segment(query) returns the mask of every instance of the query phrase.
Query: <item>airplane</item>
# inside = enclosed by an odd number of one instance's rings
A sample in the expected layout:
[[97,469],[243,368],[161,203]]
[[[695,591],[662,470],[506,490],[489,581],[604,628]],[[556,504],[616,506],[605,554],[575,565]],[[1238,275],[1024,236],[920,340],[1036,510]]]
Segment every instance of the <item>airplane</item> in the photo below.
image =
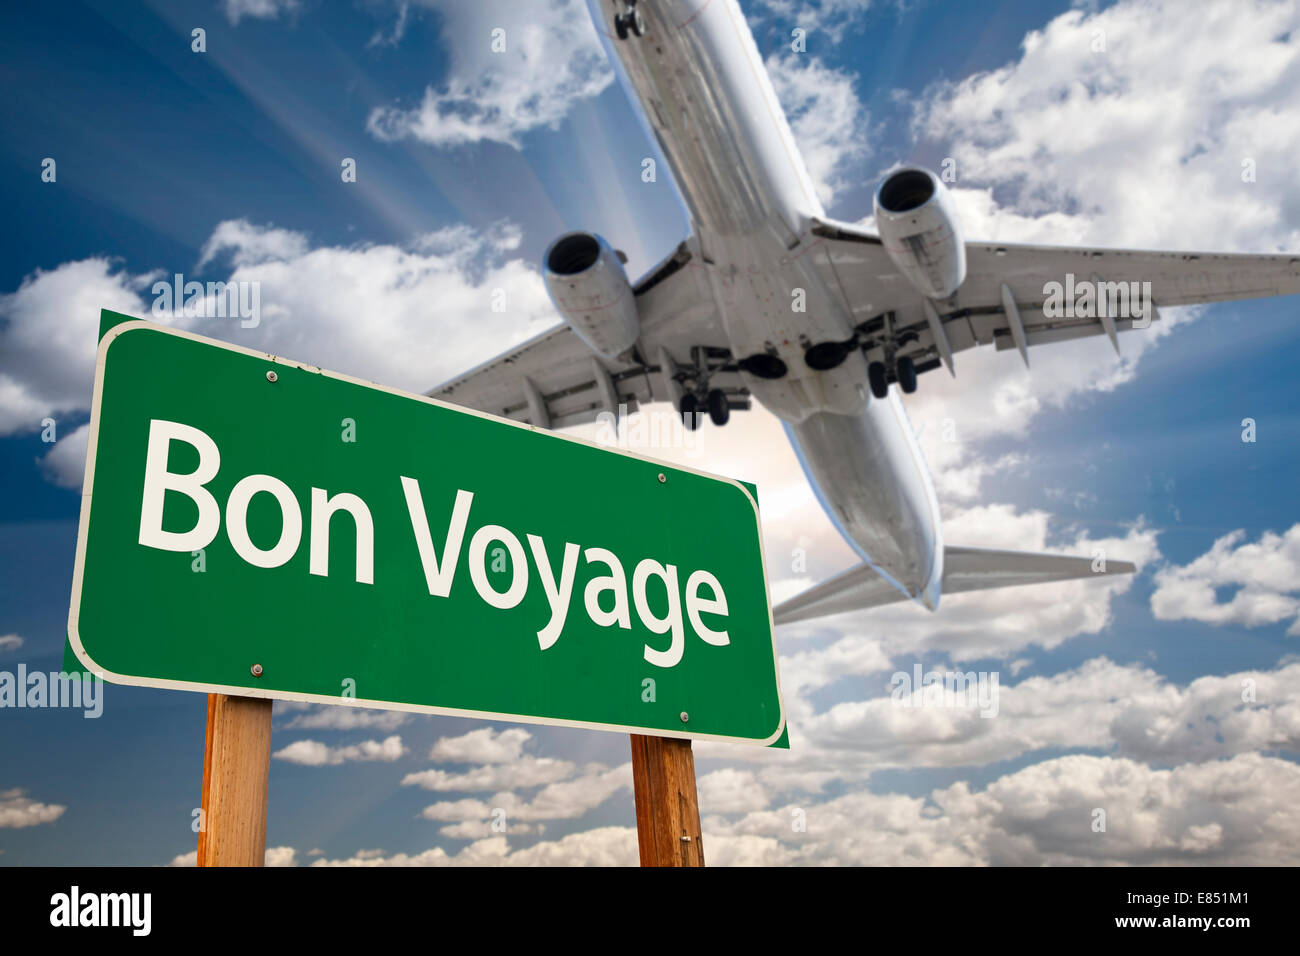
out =
[[[547,428],[565,428],[655,401],[670,401],[691,429],[706,415],[718,427],[756,400],[780,419],[823,509],[862,562],[772,609],[776,625],[911,599],[934,612],[942,594],[1136,571],[1128,562],[945,545],[933,482],[897,393],[914,393],[919,376],[942,367],[956,375],[955,354],[980,345],[1017,350],[1025,363],[1036,346],[1105,334],[1119,353],[1118,333],[1148,326],[1161,307],[1300,293],[1300,256],[1196,253],[966,241],[943,179],[923,167],[901,166],[888,172],[874,194],[875,231],[826,217],[747,24],[736,0],[587,0],[590,13],[622,87],[668,162],[689,216],[689,237],[635,283],[624,273],[625,256],[599,235],[579,230],[561,235],[544,251],[542,274],[563,323],[428,392],[429,396]],[[1126,308],[1121,291],[1147,282],[1145,310]],[[1093,288],[1094,294],[1058,309],[1061,286]]]

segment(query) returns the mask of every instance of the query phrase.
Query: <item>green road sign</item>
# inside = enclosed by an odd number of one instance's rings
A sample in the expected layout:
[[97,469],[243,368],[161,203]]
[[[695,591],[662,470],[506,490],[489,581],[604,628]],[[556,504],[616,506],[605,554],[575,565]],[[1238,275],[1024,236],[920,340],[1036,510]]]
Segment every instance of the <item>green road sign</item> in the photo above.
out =
[[100,340],[69,626],[70,644],[85,667],[117,683],[536,722],[658,735],[771,744],[781,736],[784,724],[756,503],[743,485],[108,312],[110,327]]

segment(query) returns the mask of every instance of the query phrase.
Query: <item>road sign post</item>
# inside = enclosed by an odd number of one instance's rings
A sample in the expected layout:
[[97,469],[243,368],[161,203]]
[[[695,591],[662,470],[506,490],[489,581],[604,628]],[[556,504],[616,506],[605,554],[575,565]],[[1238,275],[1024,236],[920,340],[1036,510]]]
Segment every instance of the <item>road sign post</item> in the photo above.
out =
[[264,865],[268,795],[272,700],[212,694],[208,698],[208,706],[200,822],[197,850],[197,866],[260,866]]
[[643,867],[705,866],[691,740],[635,735],[631,735],[632,764],[640,861]]
[[[643,738],[646,806],[666,806],[669,792],[695,808],[690,739],[785,746],[784,721],[756,500],[742,484],[106,311],[102,319],[68,632],[70,647],[85,668],[112,682],[211,693],[202,860],[223,860],[225,840],[240,843],[229,858],[252,862],[265,836],[228,808],[265,806],[269,703],[272,698],[620,731]],[[698,843],[698,809],[666,825]],[[227,785],[225,767],[253,778]]]

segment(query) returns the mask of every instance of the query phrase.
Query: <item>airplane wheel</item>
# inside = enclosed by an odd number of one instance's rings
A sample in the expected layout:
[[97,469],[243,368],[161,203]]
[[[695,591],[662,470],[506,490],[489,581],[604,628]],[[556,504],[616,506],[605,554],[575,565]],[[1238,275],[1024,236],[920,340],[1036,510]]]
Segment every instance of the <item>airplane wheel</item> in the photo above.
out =
[[868,379],[873,396],[878,399],[886,399],[888,392],[888,385],[885,366],[880,362],[871,362],[868,366]]
[[614,18],[614,26],[617,38],[620,40],[626,40],[628,37],[628,24],[623,14],[616,14]]
[[896,366],[896,377],[902,391],[907,394],[913,394],[917,388],[917,375],[913,359],[905,356],[898,359]]
[[630,30],[637,37],[645,36],[646,26],[643,18],[641,14],[638,10],[634,9],[628,14]]
[[725,425],[729,420],[730,408],[726,395],[719,389],[713,389],[708,393],[707,400],[709,415],[713,424],[720,427]]
[[682,396],[679,410],[681,414],[684,426],[688,430],[696,430],[699,426],[698,408],[699,402],[696,395],[689,393]]

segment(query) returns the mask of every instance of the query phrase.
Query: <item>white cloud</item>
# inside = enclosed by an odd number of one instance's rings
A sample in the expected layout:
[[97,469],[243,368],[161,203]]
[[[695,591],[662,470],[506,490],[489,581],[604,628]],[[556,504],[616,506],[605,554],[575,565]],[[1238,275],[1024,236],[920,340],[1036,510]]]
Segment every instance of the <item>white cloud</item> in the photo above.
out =
[[[1098,11],[1072,9],[1026,36],[1020,60],[1001,68],[937,86],[917,111],[917,129],[922,135],[948,144],[962,185],[995,186],[1013,198],[1014,214],[1032,217],[1041,237],[1056,242],[1085,240],[1109,245],[1268,251],[1300,247],[1300,185],[1291,173],[1300,144],[1300,104],[1293,94],[1300,71],[1300,5],[1290,2],[1255,4],[1247,17],[1232,0],[1203,4],[1192,17],[1179,4],[1125,0]],[[1255,182],[1242,181],[1244,160],[1255,163]],[[1105,50],[1094,49],[1100,36]]]
[[456,773],[435,769],[408,774],[402,780],[402,785],[415,785],[431,791],[460,791],[464,792],[513,790],[559,782],[568,778],[577,767],[572,762],[553,758],[540,758],[529,755],[522,755],[508,762],[490,764],[474,768],[464,773]]
[[421,813],[425,819],[454,822],[489,819],[496,808],[504,810],[507,822],[570,819],[577,819],[623,790],[630,790],[632,785],[631,763],[611,769],[595,764],[589,765],[579,777],[546,785],[529,801],[509,792],[500,792],[485,801],[466,799],[435,803],[425,808]]
[[400,759],[406,752],[399,735],[392,735],[381,741],[372,740],[350,745],[334,747],[312,740],[297,741],[276,752],[271,756],[292,763],[309,766],[339,765],[346,762],[367,761],[391,762]]
[[521,758],[523,746],[532,736],[528,731],[517,727],[499,731],[486,727],[457,737],[441,738],[436,742],[430,752],[429,757],[436,762],[454,762],[487,764],[512,762]]
[[367,43],[367,47],[395,46],[399,45],[404,36],[409,19],[410,11],[410,0],[397,0],[397,13],[390,32],[387,36],[382,29],[376,31]]
[[[1300,860],[1300,811],[1292,797],[1300,783],[1300,767],[1291,762],[1249,753],[1231,758],[1161,770],[1120,757],[1077,755],[1048,760],[998,778],[980,791],[961,782],[920,797],[855,791],[820,803],[803,801],[745,814],[734,820],[708,815],[704,821],[704,853],[709,865],[1043,865],[1133,864],[1296,865]],[[368,850],[345,859],[314,861],[317,866],[636,865],[636,833],[631,827],[604,827],[511,851],[506,834],[479,840],[453,855],[438,847],[416,854],[381,855]],[[1098,808],[1105,811],[1105,832],[1092,830]]]
[[709,813],[725,813],[748,812],[765,808],[770,798],[767,789],[753,771],[724,768],[698,777],[697,784],[701,817]]
[[254,19],[277,19],[281,13],[294,13],[300,6],[299,0],[222,0],[226,15],[232,26],[237,25],[242,18],[247,17]]
[[[839,703],[798,725],[804,742],[823,763],[871,770],[890,767],[979,766],[1045,750],[1094,750],[1170,764],[1233,756],[1258,750],[1300,750],[1300,702],[1290,690],[1300,678],[1300,662],[1271,672],[1247,672],[1219,677],[1201,677],[1182,689],[1147,668],[1096,658],[1071,671],[1010,684],[1006,674],[999,674],[995,717],[982,717],[980,707],[945,706],[893,699],[882,674],[880,697]],[[1248,687],[1254,697],[1242,699]]]
[[113,261],[103,256],[63,264],[51,270],[37,270],[25,278],[14,293],[0,295],[0,317],[5,321],[0,330],[0,436],[39,430],[43,419],[88,410],[93,379],[95,350],[101,309],[141,314],[141,292],[154,276],[121,272]]
[[[154,280],[172,281],[160,271],[135,275],[102,257],[76,261],[29,275],[15,292],[0,297],[0,436],[39,430],[42,418],[85,413],[89,408],[100,308],[166,322],[238,344],[412,391],[422,391],[558,321],[534,266],[505,256],[518,247],[521,233],[512,223],[499,223],[480,233],[460,225],[417,238],[409,248],[387,245],[311,248],[303,235],[239,220],[218,224],[204,250],[212,263],[228,258],[234,267],[227,281],[260,282],[261,322],[256,328],[243,328],[237,319],[153,315],[151,287]],[[49,479],[72,489],[80,487],[88,431],[83,427],[63,435],[39,462]],[[505,312],[492,311],[493,295],[500,289]],[[431,303],[436,303],[437,334],[430,334]]]
[[[473,4],[449,0],[424,0],[424,5],[436,10],[441,20],[444,48],[452,61],[446,78],[440,85],[427,87],[419,104],[409,108],[397,106],[375,108],[367,120],[367,130],[383,141],[411,138],[439,147],[489,141],[520,147],[520,136],[536,128],[557,128],[575,102],[597,96],[614,78],[582,0],[559,0],[529,6],[526,16],[520,16],[518,5],[507,0],[479,0]],[[504,30],[505,51],[493,52],[493,30]]]
[[76,491],[82,491],[89,434],[89,424],[83,424],[68,434],[58,439],[46,454],[38,460],[39,467],[47,480],[56,485]]
[[568,835],[557,841],[542,842],[523,849],[510,850],[506,836],[498,836],[474,842],[452,856],[439,847],[416,854],[398,853],[388,857],[359,855],[346,859],[313,861],[312,866],[478,866],[501,865],[536,866],[635,866],[639,860],[635,828],[605,827]]
[[411,715],[405,712],[364,708],[353,705],[324,705],[308,713],[298,714],[285,725],[285,729],[318,729],[341,730],[367,729],[390,731],[406,723]]
[[[1288,634],[1300,635],[1300,559],[1300,526],[1299,522],[1281,535],[1271,532],[1264,532],[1257,542],[1246,542],[1244,530],[1234,531],[1216,540],[1209,551],[1185,565],[1172,565],[1161,569],[1155,576],[1157,587],[1151,598],[1152,613],[1158,620],[1195,620],[1217,625],[1232,624],[1253,628],[1295,618]],[[1215,591],[1220,588],[1235,590],[1229,599],[1220,602]]]
[[222,221],[202,247],[198,269],[228,252],[235,267],[255,265],[263,263],[296,259],[304,255],[308,247],[306,235],[272,226],[258,226],[241,219]]
[[505,831],[500,830],[490,818],[483,820],[468,820],[440,827],[438,832],[442,836],[453,839],[472,840],[491,839],[497,832],[505,832],[512,836],[531,835],[538,835],[544,832],[545,824],[536,824],[516,823],[507,825]]
[[871,6],[872,0],[758,0],[757,6],[767,12],[807,31],[806,44],[810,53],[821,47],[821,37],[817,34],[823,34],[833,43],[839,43],[848,27]]
[[[731,823],[715,817],[706,824],[706,852],[727,838],[750,837],[753,841],[743,861],[757,864],[926,865],[1011,865],[1152,864],[1293,865],[1300,861],[1300,812],[1291,796],[1300,784],[1300,767],[1288,761],[1250,754],[1160,771],[1127,759],[1078,755],[1050,760],[999,778],[980,792],[961,782],[922,797],[854,792],[817,805],[793,804],[749,815]],[[1105,811],[1106,832],[1091,829],[1097,808]],[[803,810],[806,832],[793,831],[796,810]]]
[[66,806],[40,803],[24,795],[27,791],[17,788],[0,791],[0,828],[24,828],[53,822],[60,818],[66,810]]
[[15,633],[0,636],[0,653],[10,652],[19,649],[24,643],[24,639],[19,635]]
[[268,867],[293,867],[297,865],[295,848],[282,846],[266,848],[265,854],[264,865]]
[[427,806],[421,814],[425,819],[441,821],[482,821],[491,817],[494,807],[483,801],[471,798],[466,798],[455,801],[444,801]]
[[794,139],[823,204],[830,206],[836,190],[844,185],[843,175],[845,165],[866,156],[865,136],[869,121],[855,92],[852,75],[825,66],[819,58],[788,53],[780,57],[773,55],[767,59],[766,68],[791,127]]

